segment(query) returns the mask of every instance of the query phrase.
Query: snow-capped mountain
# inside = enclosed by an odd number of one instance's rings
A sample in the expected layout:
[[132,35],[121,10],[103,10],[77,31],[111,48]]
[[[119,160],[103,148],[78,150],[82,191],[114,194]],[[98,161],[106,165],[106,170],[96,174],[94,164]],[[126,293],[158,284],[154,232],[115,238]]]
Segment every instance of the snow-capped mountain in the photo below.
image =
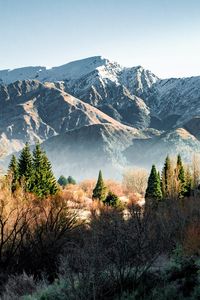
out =
[[112,63],[108,60],[100,56],[95,56],[97,57],[92,57],[68,63],[64,65],[48,69],[45,67],[40,66],[34,67],[28,67],[20,68],[12,70],[4,70],[0,71],[0,79],[2,83],[8,84],[18,80],[25,80],[36,79],[43,82],[48,81],[52,82],[66,80],[74,80],[79,79],[84,76],[94,71],[95,70],[99,70],[103,75],[104,71],[106,77],[106,72],[104,69],[105,65],[115,77],[114,69],[119,70],[124,69],[119,65],[115,63]]
[[[9,153],[20,150],[27,140],[32,144],[37,140],[43,142],[55,165],[61,170],[64,166],[59,166],[54,158],[57,147],[65,149],[66,153],[73,153],[73,160],[77,157],[77,169],[83,169],[83,160],[89,166],[89,162],[95,159],[99,161],[99,165],[109,165],[110,170],[113,166],[123,166],[131,164],[150,164],[157,159],[160,159],[172,151],[184,153],[185,157],[194,150],[200,153],[200,77],[183,78],[159,79],[156,75],[140,66],[127,68],[99,56],[84,59],[49,69],[45,67],[28,67],[11,70],[0,71],[0,135],[1,145],[5,145]],[[61,162],[65,153],[59,157]],[[90,151],[84,151],[90,147]],[[91,163],[91,169],[95,166]]]

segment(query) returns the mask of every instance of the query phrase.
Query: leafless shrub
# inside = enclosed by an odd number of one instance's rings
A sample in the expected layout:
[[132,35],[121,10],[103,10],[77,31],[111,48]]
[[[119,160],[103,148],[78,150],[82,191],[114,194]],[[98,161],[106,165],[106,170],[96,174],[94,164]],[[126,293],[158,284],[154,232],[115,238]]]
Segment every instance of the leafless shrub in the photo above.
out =
[[87,180],[83,180],[80,184],[81,189],[83,190],[88,198],[92,198],[93,190],[95,186],[96,182],[96,180],[94,179],[85,179]]
[[118,196],[119,197],[123,196],[124,194],[123,187],[121,183],[122,182],[118,182],[110,179],[109,180],[105,180],[105,184],[108,190],[112,192]]
[[144,195],[147,186],[148,174],[146,170],[144,169],[126,169],[123,175],[123,183],[124,189],[127,194],[132,193],[138,193]]

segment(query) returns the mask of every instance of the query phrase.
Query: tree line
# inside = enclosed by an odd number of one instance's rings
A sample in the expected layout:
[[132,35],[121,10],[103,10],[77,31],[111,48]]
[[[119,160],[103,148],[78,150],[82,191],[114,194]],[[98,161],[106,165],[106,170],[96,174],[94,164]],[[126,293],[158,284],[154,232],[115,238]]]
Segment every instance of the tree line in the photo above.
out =
[[33,193],[40,197],[57,194],[58,186],[52,170],[51,164],[45,152],[41,148],[39,144],[36,144],[35,148],[31,154],[31,151],[28,143],[27,142],[21,153],[18,160],[14,154],[12,157],[8,169],[7,177],[11,180],[11,189],[13,193],[20,185],[26,192]]
[[174,199],[172,198],[180,199],[191,196],[198,188],[199,184],[199,179],[197,175],[197,171],[196,169],[195,162],[193,162],[193,169],[190,165],[185,166],[182,161],[181,155],[179,153],[174,164],[173,160],[168,156],[166,158],[162,170],[161,174],[157,170],[155,165],[152,166],[150,174],[148,179],[148,183],[145,195],[146,203],[150,203],[156,205],[164,199]]

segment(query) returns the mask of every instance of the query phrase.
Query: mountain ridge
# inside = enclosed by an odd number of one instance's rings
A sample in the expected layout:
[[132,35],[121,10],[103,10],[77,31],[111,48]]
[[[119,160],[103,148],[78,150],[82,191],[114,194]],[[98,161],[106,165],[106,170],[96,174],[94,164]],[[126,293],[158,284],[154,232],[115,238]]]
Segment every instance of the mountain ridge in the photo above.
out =
[[[2,144],[9,149],[8,153],[20,150],[26,141],[33,145],[37,139],[44,143],[44,147],[48,146],[48,153],[53,160],[53,165],[57,165],[49,149],[61,146],[74,152],[73,157],[81,157],[79,151],[81,142],[92,149],[93,153],[85,151],[82,160],[87,162],[89,168],[89,157],[95,157],[101,161],[106,161],[110,169],[115,170],[117,165],[121,171],[122,167],[135,164],[139,165],[147,158],[150,165],[157,156],[164,156],[172,148],[174,152],[185,152],[185,158],[189,157],[189,153],[193,150],[200,153],[200,77],[160,79],[156,75],[140,66],[127,68],[100,56],[96,56],[69,63],[61,66],[48,69],[44,67],[31,67],[0,71],[0,104],[2,108],[0,114],[0,139]],[[70,148],[69,141],[73,141],[74,137],[78,146]],[[94,141],[98,138],[98,143],[94,143],[97,149],[89,143],[90,139]],[[103,150],[100,158],[98,147]],[[81,168],[81,162],[77,160],[77,165]],[[119,162],[114,158],[118,156]],[[122,143],[128,144],[122,147]],[[62,138],[65,145],[61,142]]]

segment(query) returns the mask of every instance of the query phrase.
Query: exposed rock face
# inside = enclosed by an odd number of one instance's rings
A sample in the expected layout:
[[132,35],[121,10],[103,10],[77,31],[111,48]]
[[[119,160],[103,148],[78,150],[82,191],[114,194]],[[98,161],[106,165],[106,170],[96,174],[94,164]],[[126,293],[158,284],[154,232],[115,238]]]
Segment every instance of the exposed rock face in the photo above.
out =
[[62,172],[67,175],[72,171],[77,174],[92,175],[99,168],[103,166],[108,175],[117,172],[127,165],[133,164],[149,166],[152,162],[160,162],[167,153],[182,153],[187,159],[192,152],[200,152],[200,77],[183,78],[179,79],[174,78],[162,80],[149,71],[144,69],[140,66],[131,68],[126,68],[99,56],[85,59],[50,69],[43,67],[30,67],[12,70],[6,70],[0,71],[0,136],[1,146],[9,153],[20,150],[26,141],[33,144],[38,140],[43,142],[52,160],[57,173]]
[[22,141],[35,142],[37,139],[43,141],[51,137],[65,132],[74,129],[88,125],[106,123],[113,123],[113,125],[123,127],[123,125],[118,123],[118,122],[94,107],[56,88],[53,83],[41,83],[38,81],[33,81],[27,80],[25,81],[18,81],[7,86],[0,86],[0,104],[2,108],[0,114],[0,130],[10,139],[14,138]]

